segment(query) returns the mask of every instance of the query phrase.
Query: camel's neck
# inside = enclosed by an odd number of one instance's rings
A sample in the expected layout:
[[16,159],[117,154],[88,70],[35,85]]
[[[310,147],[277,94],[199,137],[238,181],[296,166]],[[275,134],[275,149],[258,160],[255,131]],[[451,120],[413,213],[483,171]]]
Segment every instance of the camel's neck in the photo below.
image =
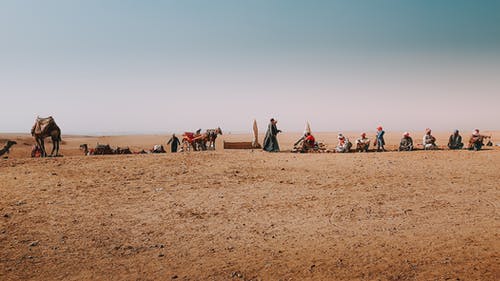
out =
[[8,152],[10,148],[12,145],[5,145],[0,151],[0,156]]

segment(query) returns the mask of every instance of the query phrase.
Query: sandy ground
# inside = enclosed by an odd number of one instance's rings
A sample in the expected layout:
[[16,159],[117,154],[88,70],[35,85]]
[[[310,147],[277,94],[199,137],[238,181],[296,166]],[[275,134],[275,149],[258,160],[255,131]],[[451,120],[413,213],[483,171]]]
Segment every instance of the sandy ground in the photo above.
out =
[[[166,136],[129,136],[101,137],[63,136],[62,158],[28,159],[32,141],[27,135],[0,135],[0,145],[8,138],[18,141],[8,159],[0,159],[0,280],[500,280],[500,220],[498,206],[500,199],[500,149],[496,147],[481,152],[455,151],[319,154],[265,153],[261,151],[224,150],[176,154],[84,157],[77,147],[82,143],[108,143],[114,146],[129,146],[138,151],[166,141]],[[283,149],[290,149],[298,134],[286,134],[280,137]],[[317,134],[317,139],[331,145],[335,139],[335,133]],[[250,135],[224,135],[225,140],[250,140]],[[396,144],[400,133],[388,134],[388,143]],[[438,134],[438,143],[445,146],[447,134]],[[353,139],[358,133],[347,134]]]

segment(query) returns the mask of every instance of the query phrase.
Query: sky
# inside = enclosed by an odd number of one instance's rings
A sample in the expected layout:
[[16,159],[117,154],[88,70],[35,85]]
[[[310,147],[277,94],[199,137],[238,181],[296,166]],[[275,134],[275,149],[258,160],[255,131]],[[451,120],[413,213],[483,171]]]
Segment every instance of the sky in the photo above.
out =
[[0,0],[0,132],[29,132],[36,116],[53,115],[64,133],[80,134],[161,133],[189,131],[220,126],[226,132],[250,132],[254,117],[263,130],[271,116],[279,120],[278,126],[285,131],[302,131],[307,120],[314,131],[341,131],[372,130],[381,124],[388,130],[423,130],[428,127],[444,131],[456,129],[500,129],[500,1],[438,0],[401,1],[379,0],[313,1],[281,0],[184,0],[180,1],[136,0],[58,0]]

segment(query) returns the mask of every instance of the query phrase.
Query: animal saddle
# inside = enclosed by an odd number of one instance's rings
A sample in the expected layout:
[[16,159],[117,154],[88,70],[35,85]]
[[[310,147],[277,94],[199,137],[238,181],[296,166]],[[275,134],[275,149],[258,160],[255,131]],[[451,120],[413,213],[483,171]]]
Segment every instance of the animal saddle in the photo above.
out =
[[46,118],[41,118],[39,117],[37,118],[33,129],[35,129],[31,131],[35,133],[33,134],[40,134],[44,133],[48,126],[54,123],[56,123],[55,122],[52,116],[50,116]]

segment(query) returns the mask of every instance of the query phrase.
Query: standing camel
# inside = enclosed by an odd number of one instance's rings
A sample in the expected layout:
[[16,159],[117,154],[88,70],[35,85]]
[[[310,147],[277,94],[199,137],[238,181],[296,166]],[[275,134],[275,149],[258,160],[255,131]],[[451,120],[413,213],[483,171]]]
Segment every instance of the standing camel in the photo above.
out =
[[6,145],[0,150],[0,156],[5,155],[3,154],[9,153],[10,148],[14,145],[18,143],[14,141],[9,141],[11,140],[7,141]]
[[48,157],[45,149],[44,140],[47,137],[51,137],[52,142],[53,144],[53,148],[51,152],[50,156],[59,156],[59,150],[61,139],[61,131],[51,116],[46,118],[42,118],[38,117],[35,122],[31,130],[31,133],[42,152],[41,157]]

